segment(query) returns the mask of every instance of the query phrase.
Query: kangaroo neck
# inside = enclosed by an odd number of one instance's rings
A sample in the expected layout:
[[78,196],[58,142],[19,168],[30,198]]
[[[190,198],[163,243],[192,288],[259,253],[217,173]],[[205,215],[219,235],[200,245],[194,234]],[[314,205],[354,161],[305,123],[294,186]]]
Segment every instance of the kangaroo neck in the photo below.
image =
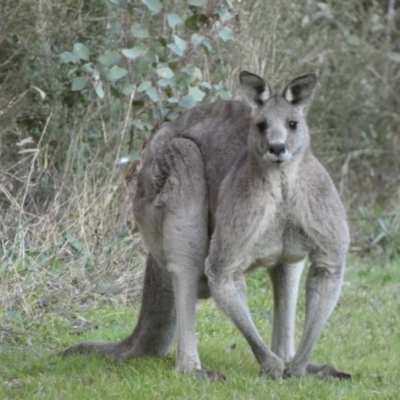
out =
[[278,164],[274,164],[258,159],[250,152],[246,161],[246,165],[247,173],[250,178],[249,181],[254,182],[257,186],[260,185],[266,189],[269,192],[273,193],[278,191],[283,201],[287,201],[291,196],[291,193],[295,193],[300,177],[301,170],[305,160],[310,155],[308,150],[300,155],[296,155],[292,160]]

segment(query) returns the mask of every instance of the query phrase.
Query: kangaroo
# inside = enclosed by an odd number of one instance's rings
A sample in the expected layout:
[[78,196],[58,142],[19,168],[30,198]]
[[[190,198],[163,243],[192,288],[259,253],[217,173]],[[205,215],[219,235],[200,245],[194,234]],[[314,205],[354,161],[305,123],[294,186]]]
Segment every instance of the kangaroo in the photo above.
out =
[[[339,371],[334,366],[310,364],[309,359],[314,342],[334,308],[340,294],[349,242],[349,232],[344,207],[329,175],[311,151],[309,132],[305,118],[316,86],[316,76],[312,74],[301,76],[290,82],[280,94],[273,94],[268,84],[260,76],[244,71],[239,74],[242,92],[248,104],[240,101],[220,101],[192,109],[173,122],[161,128],[151,141],[143,156],[143,165],[138,177],[136,196],[134,200],[134,215],[149,252],[146,267],[140,315],[134,332],[122,341],[110,342],[87,341],[65,349],[63,355],[93,352],[118,359],[165,354],[177,333],[177,350],[176,369],[183,373],[196,372],[200,378],[226,379],[221,373],[202,369],[196,345],[195,310],[197,299],[212,296],[217,304],[243,334],[260,366],[261,375],[274,379],[290,376],[312,375],[350,379],[351,375]],[[274,308],[272,346],[268,348],[257,331],[247,304],[244,272],[262,266],[268,271],[273,287]],[[311,262],[306,281],[306,314],[303,334],[296,351],[295,344],[295,317],[299,282],[307,256]]]

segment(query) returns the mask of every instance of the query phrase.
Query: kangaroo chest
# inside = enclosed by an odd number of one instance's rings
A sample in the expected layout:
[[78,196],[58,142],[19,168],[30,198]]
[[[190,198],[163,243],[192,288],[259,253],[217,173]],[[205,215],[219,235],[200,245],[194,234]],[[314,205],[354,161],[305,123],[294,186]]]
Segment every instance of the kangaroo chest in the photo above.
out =
[[306,233],[304,228],[301,223],[294,205],[289,202],[281,201],[277,203],[272,197],[266,204],[264,213],[259,225],[259,229],[255,230],[254,240],[250,250],[252,262],[252,266],[262,265],[271,268],[279,264],[291,264],[299,262],[304,259],[313,248],[313,243]]

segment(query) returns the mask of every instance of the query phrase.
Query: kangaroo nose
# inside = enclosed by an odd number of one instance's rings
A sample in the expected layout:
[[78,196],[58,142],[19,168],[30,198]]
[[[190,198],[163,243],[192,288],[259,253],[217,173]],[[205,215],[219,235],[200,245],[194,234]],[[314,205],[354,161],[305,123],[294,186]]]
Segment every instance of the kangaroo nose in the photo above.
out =
[[285,144],[280,142],[281,143],[273,143],[269,144],[269,152],[278,156],[285,152],[286,150]]

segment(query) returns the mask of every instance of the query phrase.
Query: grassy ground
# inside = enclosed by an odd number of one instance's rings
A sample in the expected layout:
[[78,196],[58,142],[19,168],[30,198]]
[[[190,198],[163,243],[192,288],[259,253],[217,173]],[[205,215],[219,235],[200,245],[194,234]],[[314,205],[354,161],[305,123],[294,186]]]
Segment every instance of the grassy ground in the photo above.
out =
[[[273,382],[258,378],[258,367],[246,343],[229,321],[217,310],[212,301],[204,301],[199,304],[197,331],[200,355],[204,367],[218,369],[227,374],[228,382],[212,383],[197,380],[191,376],[181,376],[174,371],[175,349],[164,359],[148,359],[132,360],[118,364],[94,357],[87,358],[79,356],[63,359],[56,356],[56,352],[78,341],[89,338],[108,339],[122,338],[130,332],[138,310],[123,305],[111,296],[77,306],[67,313],[61,299],[41,313],[41,317],[29,318],[23,313],[0,310],[0,399],[135,399],[218,399],[398,399],[400,395],[398,375],[400,340],[400,270],[398,262],[384,263],[350,259],[342,295],[339,304],[316,344],[312,357],[314,362],[334,364],[353,375],[353,381],[325,381],[312,378],[281,380]],[[250,304],[257,326],[269,342],[272,315],[270,282],[262,270],[248,277]],[[300,297],[298,322],[300,331],[303,316],[303,297]],[[139,301],[132,301],[137,308]],[[74,313],[74,319],[67,317]]]

